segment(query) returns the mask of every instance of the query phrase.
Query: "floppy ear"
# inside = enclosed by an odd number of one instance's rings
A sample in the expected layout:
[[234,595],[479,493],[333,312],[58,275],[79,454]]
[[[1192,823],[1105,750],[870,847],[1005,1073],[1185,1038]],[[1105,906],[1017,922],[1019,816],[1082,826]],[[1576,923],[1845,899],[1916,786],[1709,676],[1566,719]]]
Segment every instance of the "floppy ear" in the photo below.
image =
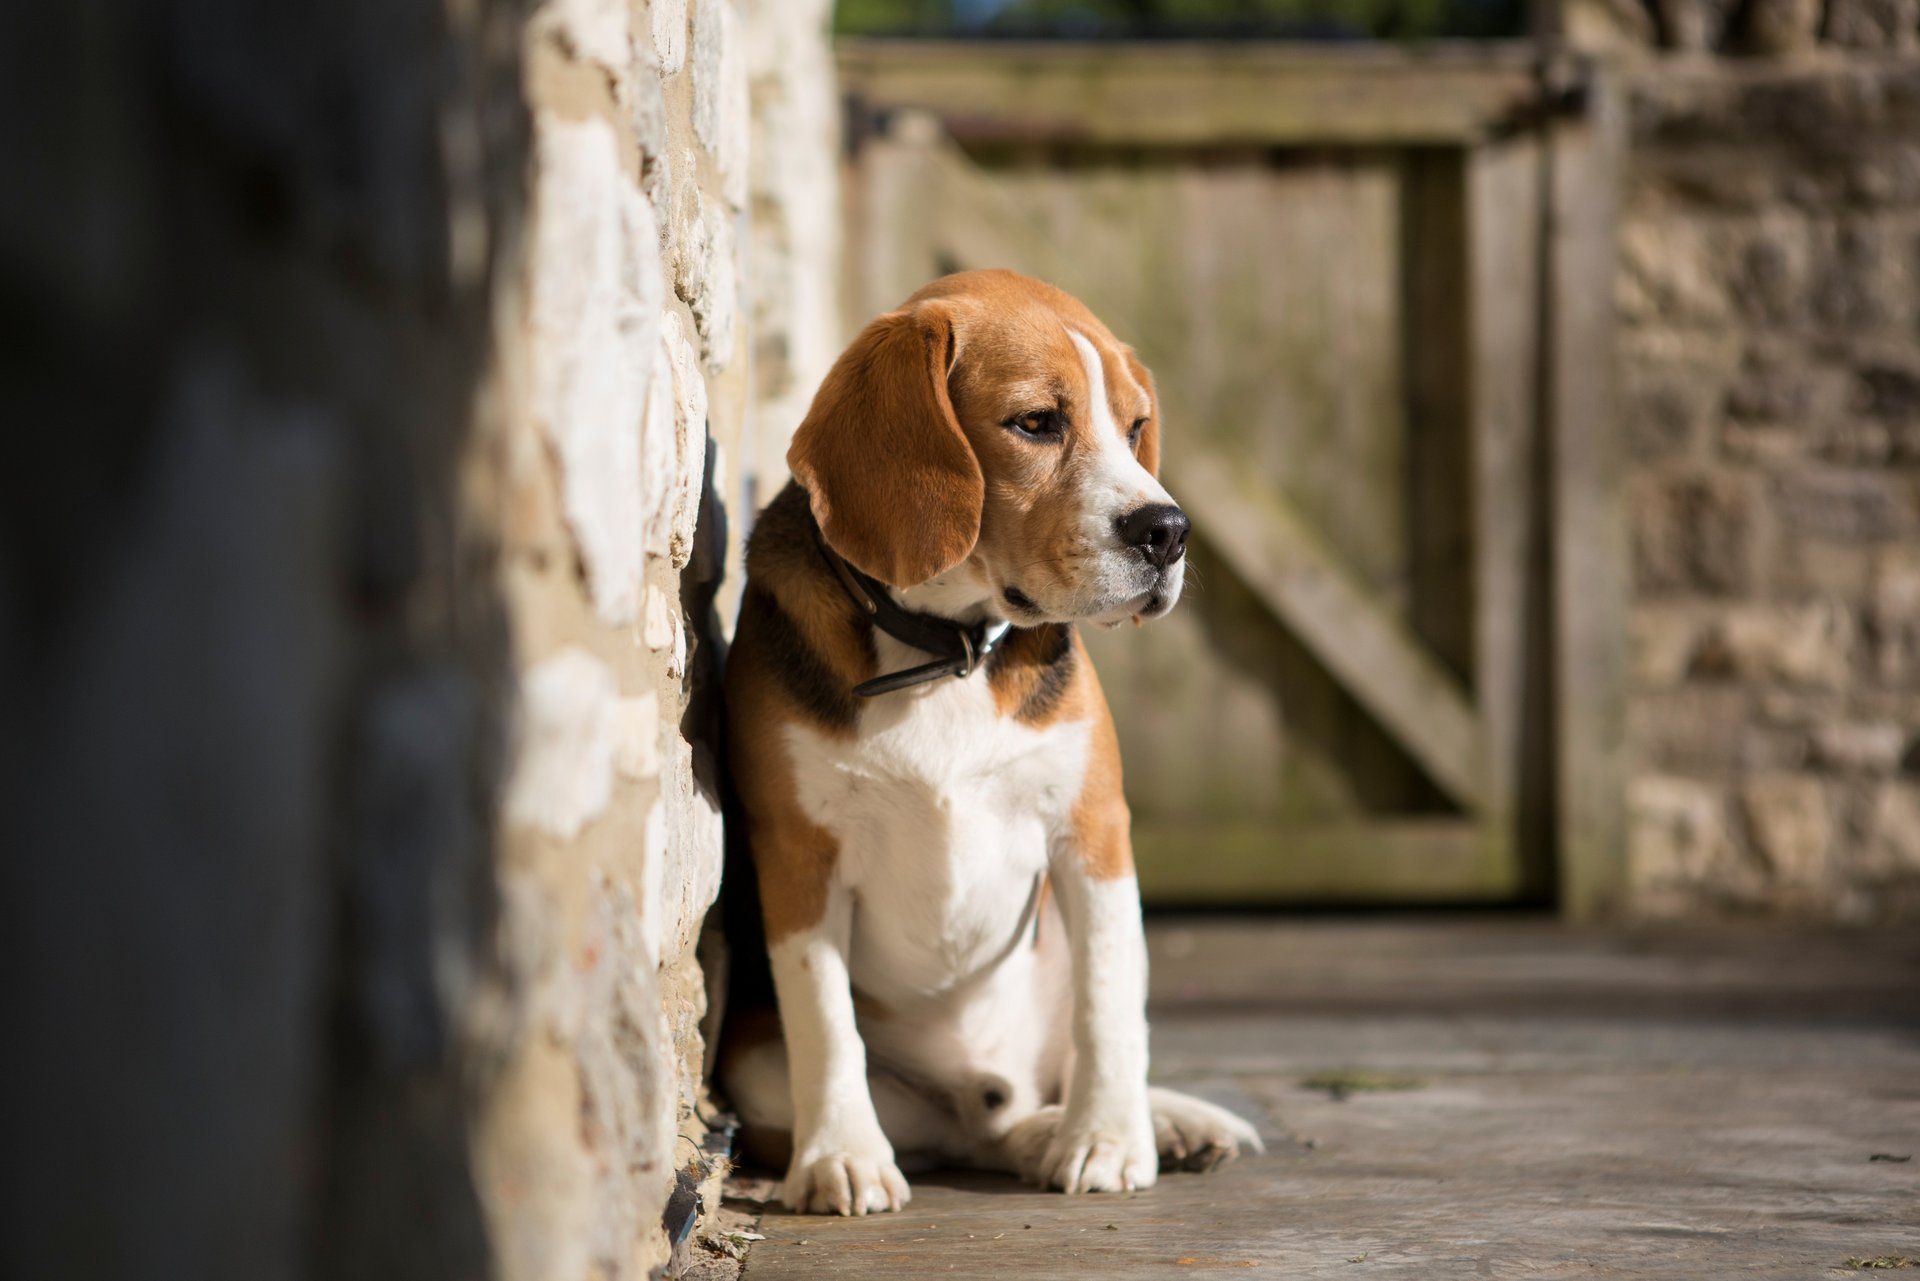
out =
[[952,408],[946,380],[957,345],[952,315],[945,305],[932,301],[883,315],[868,325],[833,365],[793,439],[787,458],[794,476],[809,493],[812,511],[830,545],[856,567],[892,586],[905,588],[932,578],[965,560],[978,540],[984,497],[983,474]]
[[1134,379],[1147,391],[1152,410],[1149,420],[1143,429],[1137,452],[1137,459],[1149,473],[1158,478],[1160,459],[1160,407],[1154,382],[1150,372],[1129,347],[1125,352],[1128,368]]

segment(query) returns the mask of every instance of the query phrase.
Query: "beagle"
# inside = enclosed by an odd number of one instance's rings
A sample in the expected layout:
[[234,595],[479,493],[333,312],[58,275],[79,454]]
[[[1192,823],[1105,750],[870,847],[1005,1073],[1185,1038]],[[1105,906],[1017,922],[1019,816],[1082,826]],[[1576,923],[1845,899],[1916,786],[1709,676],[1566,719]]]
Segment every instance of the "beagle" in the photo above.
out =
[[1156,478],[1161,431],[1150,373],[1082,304],[1056,288],[1006,271],[945,276],[866,327],[833,366],[791,444],[792,482],[765,510],[749,542],[746,591],[726,679],[731,759],[759,890],[779,1022],[737,1018],[719,1063],[719,1080],[742,1119],[747,1153],[787,1167],[781,1197],[793,1210],[850,1214],[901,1208],[911,1195],[900,1168],[951,1162],[1006,1170],[1069,1193],[1147,1189],[1163,1165],[1206,1168],[1262,1142],[1249,1124],[1204,1101],[1148,1085],[1145,946],[1114,727],[1076,626],[1158,618],[1180,595],[1189,522]]

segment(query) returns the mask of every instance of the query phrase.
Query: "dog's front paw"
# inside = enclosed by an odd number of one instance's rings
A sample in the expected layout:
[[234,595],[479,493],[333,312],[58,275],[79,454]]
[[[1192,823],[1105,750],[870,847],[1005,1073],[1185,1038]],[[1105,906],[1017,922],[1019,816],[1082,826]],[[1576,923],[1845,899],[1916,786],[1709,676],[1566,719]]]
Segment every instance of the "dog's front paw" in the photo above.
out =
[[1090,1108],[1084,1113],[1070,1107],[1062,1116],[1035,1169],[1034,1181],[1070,1194],[1140,1190],[1151,1187],[1156,1181],[1159,1165],[1151,1114],[1142,1099],[1137,1106]]
[[898,1168],[890,1145],[883,1139],[851,1142],[824,1136],[797,1151],[782,1187],[781,1200],[796,1213],[855,1215],[901,1209],[911,1198],[910,1188]]
[[1186,1094],[1164,1088],[1152,1088],[1149,1095],[1157,1146],[1163,1166],[1170,1169],[1210,1170],[1238,1155],[1242,1147],[1257,1153],[1265,1148],[1255,1128],[1223,1108]]

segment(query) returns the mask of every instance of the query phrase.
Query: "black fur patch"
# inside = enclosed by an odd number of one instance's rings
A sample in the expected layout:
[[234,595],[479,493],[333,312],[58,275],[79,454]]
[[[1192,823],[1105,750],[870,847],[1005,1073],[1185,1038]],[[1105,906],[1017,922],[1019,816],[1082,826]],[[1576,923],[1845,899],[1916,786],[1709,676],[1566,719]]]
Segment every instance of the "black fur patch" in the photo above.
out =
[[802,709],[827,726],[844,730],[854,729],[857,719],[856,701],[848,684],[832,669],[770,593],[749,582],[742,603],[742,628],[752,626],[783,689]]

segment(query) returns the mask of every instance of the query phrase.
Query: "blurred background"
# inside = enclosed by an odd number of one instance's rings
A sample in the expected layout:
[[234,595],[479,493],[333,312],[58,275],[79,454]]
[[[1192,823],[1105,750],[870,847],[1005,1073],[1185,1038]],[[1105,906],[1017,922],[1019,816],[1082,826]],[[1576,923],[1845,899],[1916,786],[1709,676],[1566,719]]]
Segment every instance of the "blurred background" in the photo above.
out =
[[1184,608],[1153,627],[1090,637],[1123,739],[1144,894],[1154,909],[1486,909],[1542,926],[1910,930],[1920,883],[1920,0],[338,0],[257,8],[231,0],[133,0],[117,5],[15,6],[0,18],[0,322],[16,452],[0,473],[0,907],[15,996],[0,1261],[18,1276],[635,1276],[684,1266],[716,1203],[725,1144],[702,1085],[728,960],[707,918],[724,873],[716,691],[753,513],[786,482],[785,442],[846,336],[939,273],[1005,265],[1082,296],[1154,369],[1165,403],[1168,484],[1197,522]]

